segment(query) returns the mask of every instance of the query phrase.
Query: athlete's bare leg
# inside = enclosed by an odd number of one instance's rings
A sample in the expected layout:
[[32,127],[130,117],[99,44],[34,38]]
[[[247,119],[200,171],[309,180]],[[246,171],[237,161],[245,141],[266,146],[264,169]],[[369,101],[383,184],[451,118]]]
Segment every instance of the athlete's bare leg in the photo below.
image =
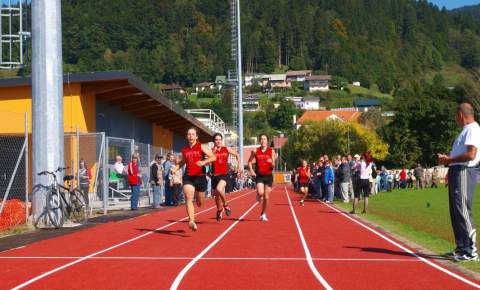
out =
[[[220,180],[216,188],[216,195],[218,196],[222,203],[223,207],[227,206],[227,203],[225,193],[226,182],[224,180]],[[217,208],[220,210],[222,208],[218,206],[218,204],[217,203]]]
[[195,193],[195,189],[192,185],[188,184],[187,184],[183,186],[183,190],[185,194],[185,201],[186,209],[189,220],[189,226],[192,230],[196,230],[197,228],[195,222],[195,212],[193,202],[193,198]]
[[300,190],[303,194],[303,196],[300,202],[302,206],[303,206],[305,198],[306,199],[308,195],[308,187],[301,187]]
[[262,214],[266,214],[267,210],[268,203],[270,194],[272,190],[272,188],[270,186],[266,185],[264,187],[263,201],[262,208]]
[[262,199],[264,195],[265,189],[265,185],[262,183],[258,183],[256,184],[257,192],[257,200],[260,202]]
[[203,199],[205,195],[205,192],[203,192],[195,191],[195,197],[196,203],[198,207],[201,207],[203,203]]

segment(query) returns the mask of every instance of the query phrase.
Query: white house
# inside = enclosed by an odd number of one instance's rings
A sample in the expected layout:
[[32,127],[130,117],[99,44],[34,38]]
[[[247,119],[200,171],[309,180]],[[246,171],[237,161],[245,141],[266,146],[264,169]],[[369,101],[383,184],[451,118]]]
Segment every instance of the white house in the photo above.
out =
[[306,77],[306,79],[304,83],[304,90],[307,91],[311,92],[318,91],[329,91],[330,89],[330,84],[331,76],[329,75],[314,75],[312,76]]
[[352,86],[356,87],[360,87],[361,85],[362,84],[358,81],[354,81],[352,84]]
[[284,99],[291,101],[295,104],[297,108],[304,110],[318,110],[320,109],[319,105],[320,99],[319,97],[299,97],[293,96],[291,97],[287,97]]
[[290,88],[291,86],[291,82],[286,80],[286,74],[271,74],[269,77],[269,81],[268,81],[272,89],[273,88]]

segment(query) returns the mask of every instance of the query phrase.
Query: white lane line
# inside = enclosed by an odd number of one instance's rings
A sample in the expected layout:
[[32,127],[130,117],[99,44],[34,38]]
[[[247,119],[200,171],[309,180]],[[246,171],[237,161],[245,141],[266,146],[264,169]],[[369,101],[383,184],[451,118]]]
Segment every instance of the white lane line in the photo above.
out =
[[299,235],[302,243],[307,261],[308,264],[312,272],[317,279],[323,286],[324,288],[328,290],[332,290],[333,289],[328,283],[321,275],[318,271],[313,262],[313,260],[307,244],[305,239],[301,228],[294,210],[287,190],[284,186],[285,191],[290,207]]
[[480,289],[480,285],[469,280],[455,273],[451,272],[451,271],[416,254],[414,252],[400,244],[387,237],[369,226],[353,218],[336,208],[318,200],[320,202],[330,208],[339,213],[348,219],[359,225],[390,243],[401,249],[407,253],[415,257],[421,261],[439,270],[444,273],[465,283],[478,289]]
[[[198,260],[223,260],[246,261],[307,261],[307,258],[303,257],[213,257],[207,258],[203,257]],[[100,257],[91,257],[90,260],[164,260],[192,260],[196,257],[154,257],[114,256],[104,256]],[[422,262],[417,259],[410,258],[410,259],[380,259],[371,258],[373,259],[355,258],[311,258],[315,261],[350,261],[373,262]],[[36,257],[0,257],[0,260],[69,260],[83,258],[81,257],[67,256],[61,257],[48,256],[42,257],[40,256]]]
[[185,266],[177,276],[172,284],[170,288],[170,290],[174,290],[178,289],[178,287],[188,271],[212,248],[224,237],[251,211],[257,206],[258,202],[255,202],[246,212],[231,225],[219,236],[199,254]]
[[[154,230],[135,237],[128,240],[104,249],[83,257],[76,259],[76,260],[66,264],[53,269],[49,271],[35,277],[11,289],[13,290],[20,289],[33,283],[41,279],[51,275],[64,269],[96,256],[122,246],[150,235],[157,231],[162,230],[178,223],[184,221],[188,219],[188,217],[186,217],[158,228]],[[250,194],[255,191],[252,190],[230,200],[230,202]],[[209,211],[217,207],[213,206],[195,214],[198,215]]]

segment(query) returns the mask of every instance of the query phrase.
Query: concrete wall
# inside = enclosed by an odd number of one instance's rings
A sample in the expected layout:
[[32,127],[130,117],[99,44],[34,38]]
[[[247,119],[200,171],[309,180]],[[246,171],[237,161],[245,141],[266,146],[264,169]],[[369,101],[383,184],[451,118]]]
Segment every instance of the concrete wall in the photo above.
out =
[[107,136],[123,138],[134,139],[138,142],[149,144],[153,144],[153,135],[152,124],[124,111],[112,106],[105,102],[96,100],[96,129],[100,132],[105,132]]

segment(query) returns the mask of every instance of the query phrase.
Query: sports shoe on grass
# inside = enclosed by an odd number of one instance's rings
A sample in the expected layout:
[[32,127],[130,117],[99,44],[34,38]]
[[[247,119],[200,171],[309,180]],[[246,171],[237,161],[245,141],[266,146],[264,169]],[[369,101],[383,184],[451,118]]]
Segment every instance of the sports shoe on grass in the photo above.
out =
[[196,225],[195,221],[190,221],[189,224],[189,228],[193,231],[197,231],[198,229],[197,225]]
[[231,214],[231,208],[227,205],[223,207],[225,208],[224,209],[227,216],[230,216]]
[[444,256],[448,258],[455,259],[455,257],[458,257],[463,255],[464,253],[462,249],[458,248],[457,247],[454,251],[450,252],[444,254]]
[[457,256],[454,257],[455,260],[460,262],[461,261],[479,261],[479,257],[477,253],[467,254],[469,253],[464,253],[463,255]]

